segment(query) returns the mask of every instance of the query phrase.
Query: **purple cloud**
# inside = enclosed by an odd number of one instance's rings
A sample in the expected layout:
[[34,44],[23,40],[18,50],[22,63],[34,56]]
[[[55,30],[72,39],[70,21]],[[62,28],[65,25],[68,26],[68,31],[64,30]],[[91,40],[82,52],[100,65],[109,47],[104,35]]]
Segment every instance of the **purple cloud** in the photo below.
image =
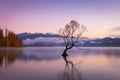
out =
[[116,27],[111,29],[109,30],[111,31],[120,31],[120,27]]

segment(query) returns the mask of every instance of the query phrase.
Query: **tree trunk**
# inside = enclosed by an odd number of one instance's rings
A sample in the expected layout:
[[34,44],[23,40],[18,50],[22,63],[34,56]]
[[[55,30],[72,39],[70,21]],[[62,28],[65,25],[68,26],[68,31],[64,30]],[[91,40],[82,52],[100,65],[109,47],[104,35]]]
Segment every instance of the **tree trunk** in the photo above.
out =
[[74,44],[73,44],[69,47],[66,46],[66,48],[63,52],[62,56],[68,56],[67,51],[68,50],[72,48],[73,48]]
[[66,48],[63,52],[62,56],[68,56],[67,52],[68,48]]
[[67,51],[67,50],[71,49],[74,45],[73,45],[70,47],[65,49],[63,52],[62,56],[68,56]]

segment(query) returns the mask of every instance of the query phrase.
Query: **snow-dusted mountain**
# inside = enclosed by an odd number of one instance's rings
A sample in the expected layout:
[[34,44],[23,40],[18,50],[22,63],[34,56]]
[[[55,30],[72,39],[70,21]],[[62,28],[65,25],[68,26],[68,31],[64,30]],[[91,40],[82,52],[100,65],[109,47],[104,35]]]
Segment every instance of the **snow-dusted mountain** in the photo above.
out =
[[[23,42],[25,46],[64,46],[64,41],[63,40],[59,38],[57,34],[49,33],[44,34],[42,33],[22,33],[17,35],[19,39],[21,39]],[[81,40],[77,41],[79,42],[75,44],[79,46],[109,46],[107,47],[114,46],[120,46],[120,39],[118,38],[113,38],[107,37],[102,39],[98,38],[92,39],[86,37],[82,37]]]
[[58,37],[58,35],[57,34],[49,33],[44,34],[42,33],[25,33],[27,32],[23,33],[17,34],[18,38],[22,40],[30,39],[34,39],[38,37]]

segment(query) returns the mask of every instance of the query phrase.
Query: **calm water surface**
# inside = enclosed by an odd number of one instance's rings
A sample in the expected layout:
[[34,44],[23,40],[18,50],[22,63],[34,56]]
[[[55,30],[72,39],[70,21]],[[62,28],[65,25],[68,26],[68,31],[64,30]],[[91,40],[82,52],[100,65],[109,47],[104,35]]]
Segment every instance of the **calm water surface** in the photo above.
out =
[[30,47],[26,48],[0,48],[0,80],[120,80],[120,48],[115,48],[109,47],[111,48],[95,47],[88,47],[79,49],[75,48],[74,48],[69,51],[68,52],[69,56],[67,57],[62,57],[61,55],[63,51],[64,48],[60,47]]

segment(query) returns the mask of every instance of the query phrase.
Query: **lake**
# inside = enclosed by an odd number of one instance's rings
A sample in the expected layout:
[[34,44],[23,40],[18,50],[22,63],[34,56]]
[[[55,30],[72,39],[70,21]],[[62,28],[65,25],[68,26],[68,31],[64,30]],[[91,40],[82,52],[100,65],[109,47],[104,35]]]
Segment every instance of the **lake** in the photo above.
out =
[[24,48],[0,48],[0,80],[120,80],[120,48],[118,47],[81,47],[80,49],[74,48],[70,50],[67,52],[69,56],[65,57],[62,57],[61,54],[63,53],[64,47],[26,47]]

